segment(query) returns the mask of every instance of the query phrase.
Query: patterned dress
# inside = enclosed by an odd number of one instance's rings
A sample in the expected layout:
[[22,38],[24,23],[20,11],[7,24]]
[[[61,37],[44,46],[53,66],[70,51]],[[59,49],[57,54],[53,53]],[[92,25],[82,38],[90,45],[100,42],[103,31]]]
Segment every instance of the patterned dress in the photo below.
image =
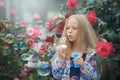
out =
[[[67,80],[67,78],[70,78],[72,80],[100,80],[100,73],[101,72],[97,71],[96,66],[96,52],[90,52],[90,53],[85,56],[86,57],[82,56],[84,59],[84,66],[79,68],[80,69],[71,69],[71,60],[63,61],[61,62],[58,56],[54,62],[54,66],[52,68],[52,73],[55,79],[56,78],[58,80]],[[70,76],[73,75],[75,76]],[[78,77],[79,75],[79,79]]]

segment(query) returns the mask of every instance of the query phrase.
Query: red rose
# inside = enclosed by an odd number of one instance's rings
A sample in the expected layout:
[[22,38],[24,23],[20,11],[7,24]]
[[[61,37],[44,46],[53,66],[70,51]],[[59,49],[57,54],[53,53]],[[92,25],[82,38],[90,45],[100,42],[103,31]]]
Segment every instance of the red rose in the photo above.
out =
[[100,57],[106,57],[110,55],[112,53],[113,49],[112,44],[109,42],[104,42],[100,41],[96,44],[95,48],[97,53]]
[[94,25],[96,22],[96,15],[95,11],[89,11],[86,16],[87,16],[87,18],[91,25]]
[[72,14],[73,13],[67,13],[65,16],[65,18],[69,18]]
[[0,25],[0,30],[1,32],[3,28],[1,24]]
[[46,36],[45,41],[47,42],[51,42],[51,37],[50,36]]
[[56,25],[56,32],[59,34],[61,34],[64,28],[65,22],[66,21],[63,21],[59,23]]
[[68,9],[72,9],[79,3],[75,0],[67,0],[66,4],[68,8]]

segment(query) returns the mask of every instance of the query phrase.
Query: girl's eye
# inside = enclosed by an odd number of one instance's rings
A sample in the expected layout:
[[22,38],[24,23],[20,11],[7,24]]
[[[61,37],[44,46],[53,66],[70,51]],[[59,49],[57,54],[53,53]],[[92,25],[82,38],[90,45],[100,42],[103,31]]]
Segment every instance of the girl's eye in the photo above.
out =
[[74,27],[72,28],[75,30],[78,28]]
[[68,26],[66,29],[70,29]]

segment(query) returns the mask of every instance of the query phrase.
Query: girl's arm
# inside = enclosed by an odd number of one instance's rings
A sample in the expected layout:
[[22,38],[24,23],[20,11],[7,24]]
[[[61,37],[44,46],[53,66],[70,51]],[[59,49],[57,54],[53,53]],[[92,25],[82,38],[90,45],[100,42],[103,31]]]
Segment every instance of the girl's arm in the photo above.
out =
[[58,56],[57,58],[56,56],[56,58],[53,63],[52,70],[53,77],[60,80],[61,79],[64,72],[65,67],[66,63],[65,61],[61,61]]
[[96,52],[92,52],[88,54],[87,54],[84,64],[84,65],[81,69],[82,75],[81,73],[81,78],[86,79],[90,78],[88,79],[92,80],[100,80],[100,71],[97,70],[96,65],[97,67],[96,60]]

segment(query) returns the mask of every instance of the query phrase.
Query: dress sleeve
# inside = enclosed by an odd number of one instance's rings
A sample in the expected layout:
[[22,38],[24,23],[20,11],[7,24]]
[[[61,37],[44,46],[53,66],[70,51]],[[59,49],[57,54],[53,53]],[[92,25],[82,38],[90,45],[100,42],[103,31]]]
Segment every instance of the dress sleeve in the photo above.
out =
[[63,75],[66,63],[65,61],[60,61],[59,57],[58,57],[54,60],[52,70],[53,77],[59,80],[61,80],[62,76]]
[[92,52],[88,54],[87,53],[86,58],[84,64],[85,64],[81,69],[81,77],[80,75],[81,80],[83,79],[84,80],[88,80],[86,79],[93,80],[100,80],[100,71],[97,70],[96,65],[97,65],[96,62],[96,52]]

